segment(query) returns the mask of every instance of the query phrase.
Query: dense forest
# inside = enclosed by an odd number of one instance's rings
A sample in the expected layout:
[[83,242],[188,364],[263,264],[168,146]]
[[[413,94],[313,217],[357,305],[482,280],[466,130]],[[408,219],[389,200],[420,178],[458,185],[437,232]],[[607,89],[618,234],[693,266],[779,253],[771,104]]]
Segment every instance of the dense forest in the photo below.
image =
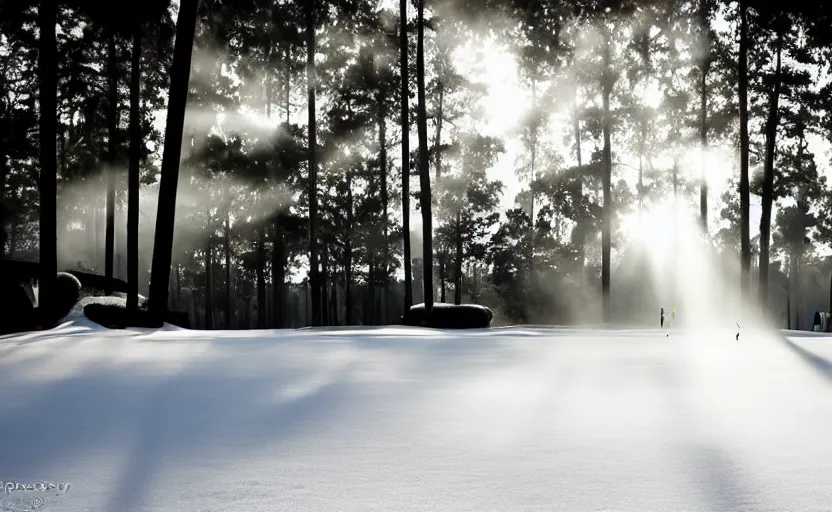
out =
[[0,267],[3,259],[40,261],[39,299],[47,306],[57,270],[78,269],[123,279],[128,282],[127,306],[186,311],[194,327],[234,329],[392,323],[415,302],[480,303],[495,311],[495,323],[575,323],[651,318],[686,291],[650,279],[650,248],[669,237],[678,252],[695,238],[720,265],[720,276],[794,326],[811,307],[825,307],[832,262],[832,190],[826,180],[832,127],[830,16],[820,4],[800,0],[778,5],[752,0],[240,0],[152,0],[111,5],[80,0],[5,0],[0,5]]

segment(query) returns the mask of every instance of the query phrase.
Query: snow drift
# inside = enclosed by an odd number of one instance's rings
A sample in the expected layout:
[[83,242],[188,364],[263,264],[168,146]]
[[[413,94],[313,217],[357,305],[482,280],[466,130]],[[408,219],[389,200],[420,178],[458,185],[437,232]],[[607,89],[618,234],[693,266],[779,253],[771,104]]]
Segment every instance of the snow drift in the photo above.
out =
[[832,503],[832,440],[829,434],[832,423],[832,339],[787,333],[791,341],[745,330],[737,344],[733,331],[675,332],[668,337],[660,330],[611,331],[525,327],[462,331],[395,328],[274,331],[105,330],[75,315],[55,330],[0,337],[0,479],[7,483],[53,482],[69,484],[67,492],[13,490],[0,496],[2,505],[58,511],[398,511],[615,510],[710,511],[819,509]]

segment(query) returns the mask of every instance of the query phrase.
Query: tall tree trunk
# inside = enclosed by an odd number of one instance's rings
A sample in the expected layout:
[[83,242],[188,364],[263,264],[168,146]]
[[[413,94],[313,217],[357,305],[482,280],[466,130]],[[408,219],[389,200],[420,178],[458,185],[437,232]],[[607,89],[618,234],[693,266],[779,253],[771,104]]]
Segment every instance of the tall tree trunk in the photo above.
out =
[[[274,234],[275,238],[273,251],[273,286],[275,327],[280,328],[286,327],[286,313],[284,309],[286,305],[285,276],[285,270],[286,254],[283,225],[284,214],[282,209],[276,216],[274,222]],[[290,125],[291,101],[291,63],[290,46],[287,42],[283,52],[284,64],[284,76],[283,93],[285,124]]]
[[369,312],[369,286],[364,289],[364,293],[361,294],[362,304],[362,319],[363,325],[370,325],[371,323]]
[[66,129],[59,127],[60,135],[60,143],[59,156],[60,154],[58,171],[62,176],[66,174],[67,157],[66,136]]
[[353,325],[353,318],[352,285],[352,274],[351,263],[344,267],[345,272],[344,305],[344,325]]
[[387,313],[389,300],[389,237],[388,228],[389,224],[388,201],[388,195],[386,139],[386,110],[383,103],[386,90],[379,99],[379,130],[381,186],[382,214],[383,229],[382,227],[383,241],[382,268],[382,283],[383,299],[381,305],[381,313],[382,323],[387,323],[388,315]]
[[243,316],[242,320],[245,329],[251,329],[251,320],[250,316],[251,306],[251,297],[245,299],[245,306],[242,314]]
[[206,245],[205,252],[205,267],[206,271],[205,290],[205,328],[209,330],[213,328],[213,279],[212,256],[212,249],[211,236],[209,235]]
[[[674,203],[676,203],[678,196],[678,155],[674,155],[673,159],[672,172],[673,197]],[[674,210],[674,216],[676,215],[675,208]],[[675,228],[675,222],[674,225]]]
[[699,132],[701,155],[700,210],[700,215],[703,232],[708,234],[708,191],[707,168],[707,150],[708,146],[707,137],[707,101],[708,95],[707,80],[710,64],[710,52],[709,29],[705,2],[701,0],[700,12],[700,16],[702,27],[705,31],[705,53],[701,64],[700,83],[700,134]]
[[602,224],[602,283],[603,305],[603,317],[605,322],[611,321],[610,293],[611,247],[611,227],[613,206],[612,202],[611,183],[612,166],[611,157],[611,134],[610,97],[613,87],[613,80],[611,66],[611,52],[609,34],[605,32],[604,37],[603,60],[604,70],[602,79],[603,97],[603,201]]
[[106,222],[105,245],[105,293],[110,294],[113,290],[112,279],[114,275],[115,215],[115,181],[117,145],[117,131],[119,110],[118,101],[118,62],[114,28],[111,27],[108,42],[108,78],[109,82],[108,95],[108,112],[107,117],[108,135],[107,174],[106,181],[107,185],[106,192]]
[[[272,301],[271,305],[272,315],[272,327],[279,327],[280,321],[281,297],[283,281],[283,250],[282,245],[283,241],[281,217],[282,213],[282,205],[278,205],[278,211],[273,219],[272,264],[272,273],[271,277],[272,285]],[[267,119],[271,119],[271,103],[273,92],[271,76],[272,64],[272,41],[270,37],[265,44],[264,52],[265,56],[264,69],[264,98],[265,114]],[[270,180],[273,186],[277,186],[277,177],[272,166],[270,173]],[[265,288],[263,294],[264,299],[263,303],[265,308],[266,298]],[[265,224],[263,230],[265,238]],[[263,283],[265,287],[265,277]],[[267,318],[265,312],[263,316]]]
[[287,125],[290,124],[291,102],[291,61],[290,46],[287,42],[284,52],[284,95],[285,121]]
[[436,126],[434,139],[435,153],[435,177],[437,184],[442,176],[441,143],[443,123],[444,97],[444,88],[440,77],[437,84],[438,92]]
[[285,264],[286,258],[283,231],[283,215],[280,211],[275,217],[274,224],[274,236],[272,266],[273,288],[273,300],[274,324],[276,328],[280,328],[284,327],[285,282]]
[[479,278],[477,269],[477,265],[475,262],[473,265],[469,262],[465,264],[465,273],[470,276],[471,288],[471,302],[476,304],[478,298]]
[[270,119],[271,113],[272,85],[271,73],[272,69],[272,42],[269,38],[266,42],[264,50],[265,56],[263,74],[264,72],[264,105],[267,119]]
[[179,174],[179,165],[191,62],[191,58],[195,28],[198,0],[181,0],[177,22],[175,44],[165,132],[165,144],[162,164],[155,232],[150,290],[150,307],[157,321],[161,321],[165,315],[168,299],[168,285],[170,278],[176,197]]
[[[640,103],[639,108],[638,130],[639,128],[638,143],[638,182],[637,186],[638,198],[638,218],[643,221],[645,192],[644,183],[644,169],[646,157],[649,107]],[[652,72],[651,49],[652,49],[649,26],[646,29],[641,31],[639,42],[639,54],[641,58],[641,70],[643,74],[642,79],[646,81],[650,76]],[[642,272],[648,272],[649,260],[643,257],[639,262]]]
[[127,310],[138,310],[139,274],[139,208],[141,141],[140,120],[140,101],[141,49],[142,28],[139,22],[134,29],[131,64],[129,131],[130,142],[129,147],[129,180],[128,184],[127,239],[128,294],[127,299]]
[[[269,327],[268,304],[268,294],[265,276],[265,250],[267,226],[264,221],[260,233],[260,241],[257,254],[258,260],[258,328],[265,328]],[[264,96],[264,108],[266,119],[271,119],[272,82],[271,77],[272,43],[271,38],[267,38],[264,45],[264,51],[265,59],[263,64]],[[277,286],[275,261],[278,255],[278,234],[275,229],[275,237],[273,241],[272,266],[272,309],[276,322],[278,305],[277,296],[279,291]],[[272,166],[269,172],[269,181],[275,187],[277,178]]]
[[670,296],[674,304],[678,295],[679,272],[682,270],[679,264],[679,248],[678,239],[679,235],[678,220],[678,196],[679,174],[678,155],[674,153],[672,168],[673,202],[673,206],[671,220],[671,224],[673,227],[671,231],[671,252],[672,256],[670,286]]
[[[6,129],[0,130],[0,273],[2,273],[2,260],[5,258],[6,252],[5,248],[6,244],[6,227],[5,204],[5,193],[7,173],[8,173],[6,143],[5,145]],[[2,126],[3,121],[0,119],[0,126]]]
[[170,310],[176,307],[175,303],[174,305],[174,300],[173,295],[175,283],[170,283],[169,298],[169,302],[168,306]]
[[776,58],[774,82],[770,96],[770,103],[766,129],[766,136],[765,159],[760,228],[759,281],[759,296],[761,302],[764,306],[768,302],[769,259],[771,232],[771,215],[773,203],[774,158],[775,156],[777,127],[779,123],[779,102],[781,87],[781,64],[782,42],[782,31],[778,29],[776,44]]
[[304,312],[305,316],[304,321],[305,324],[311,324],[311,301],[310,297],[311,293],[309,284],[308,279],[304,286]]
[[225,273],[226,297],[225,311],[226,315],[226,329],[234,329],[233,320],[232,284],[231,261],[231,238],[230,211],[227,209],[224,230]]
[[747,60],[748,44],[748,28],[746,0],[739,0],[740,20],[739,64],[739,100],[740,122],[740,153],[741,157],[740,176],[741,232],[741,284],[744,296],[748,299],[750,292],[750,275],[751,257],[750,234],[750,197],[749,174],[749,145],[748,122],[748,64]]
[[[788,288],[787,291],[790,302],[793,296],[797,303],[795,309],[795,329],[800,331],[800,324],[801,310],[803,305],[801,287],[801,283],[799,273],[802,261],[802,255],[805,248],[800,241],[797,245],[793,244],[790,248],[789,262],[791,266],[789,272],[787,284]],[[801,231],[801,235],[805,235],[807,226],[806,227],[805,216],[808,212],[809,208],[808,202],[804,193],[795,198],[803,218],[800,224]],[[803,157],[804,151],[807,147],[803,133],[801,133],[798,142],[797,161],[795,168],[797,175],[803,174]]]
[[[7,138],[9,135],[9,128],[6,122],[8,117],[9,109],[0,113],[0,276],[2,276],[3,260],[6,254],[6,242],[7,238],[6,229],[5,202],[5,191],[8,172],[7,153],[8,153],[7,144]],[[5,90],[0,90],[0,94],[6,96]]]
[[95,273],[97,270],[94,255],[97,254],[97,250],[95,232],[95,213],[96,209],[94,206],[94,194],[93,199],[89,200],[89,204],[86,209],[85,214],[86,217],[85,222],[85,233],[86,243],[93,256],[88,262],[88,266],[93,268]]
[[535,200],[534,188],[537,141],[537,82],[536,71],[531,81],[532,97],[532,124],[530,128],[530,159],[529,182],[529,214],[530,218],[529,237],[529,252],[528,256],[529,266],[529,272],[533,280],[534,270],[535,238],[535,214],[534,216]]
[[179,312],[183,311],[182,304],[182,289],[181,276],[182,270],[181,265],[177,264],[175,269],[176,289],[176,307]]
[[353,259],[352,248],[353,216],[352,171],[348,169],[346,172],[347,188],[347,221],[345,233],[346,240],[344,252],[344,261],[343,263],[345,275],[345,283],[344,287],[345,299],[345,310],[344,319],[345,325],[352,325],[352,294],[351,290],[352,282],[352,263]]
[[51,325],[57,321],[55,303],[55,289],[57,269],[57,201],[56,178],[57,171],[56,148],[57,110],[57,53],[56,32],[57,4],[50,0],[42,0],[38,12],[39,35],[38,68],[39,94],[40,170],[39,182],[40,202],[39,229],[40,247],[38,304],[44,323]]
[[101,237],[100,233],[101,231],[100,210],[98,201],[94,201],[93,212],[93,227],[94,249],[94,261],[93,265],[100,274],[101,270],[101,262],[100,258],[101,254]]
[[267,300],[265,276],[265,243],[266,245],[265,233],[266,227],[263,225],[258,228],[258,237],[256,259],[256,268],[257,290],[258,307],[257,324],[258,329],[263,329],[267,328]]
[[432,270],[433,266],[432,219],[432,213],[430,179],[428,164],[428,147],[426,119],[425,90],[424,41],[424,0],[417,0],[417,94],[418,98],[417,119],[419,143],[420,197],[420,203],[423,221],[423,240],[424,302],[427,314],[431,314],[433,306],[433,283]]
[[[574,101],[573,129],[576,145],[576,156],[578,169],[582,167],[581,137],[580,120],[580,111],[578,105],[578,90],[576,86]],[[586,221],[584,218],[581,222],[578,242],[579,266],[581,273],[581,282],[583,283],[584,272],[586,259]],[[583,198],[583,177],[580,173],[577,182],[577,197]]]
[[[639,214],[642,214],[644,206],[644,174],[643,169],[647,145],[647,109],[641,106],[639,124],[639,167],[638,184],[639,206]],[[639,52],[642,62],[644,77],[648,77],[652,72],[651,49],[651,40],[649,30],[644,30],[641,34],[641,39],[639,47]]]
[[307,0],[306,19],[307,53],[307,64],[306,68],[307,76],[308,108],[308,176],[309,222],[310,281],[312,309],[312,326],[321,326],[321,288],[318,263],[317,230],[317,172],[316,151],[317,147],[316,136],[316,72],[314,59],[315,55],[316,41],[314,18],[316,0]]
[[[434,146],[435,146],[435,173],[437,186],[439,186],[442,174],[441,159],[441,140],[443,120],[444,96],[444,89],[441,77],[438,80],[438,108]],[[439,251],[439,273],[440,295],[440,303],[446,303],[446,281],[447,283],[446,271],[448,255],[448,248],[440,244]]]
[[[798,289],[799,287],[799,283],[797,277],[797,251],[795,247],[791,247],[789,251],[789,270],[787,282],[787,311],[789,324],[791,319],[791,306],[793,298],[799,300],[800,293]],[[787,328],[792,328],[788,324]],[[795,319],[799,318],[798,314]],[[799,306],[794,309],[799,309]]]
[[338,325],[338,307],[337,288],[337,284],[335,268],[334,261],[333,263],[332,280],[330,288],[331,293],[330,308],[329,306],[330,316],[330,325],[334,326]]
[[455,293],[454,302],[456,305],[460,305],[462,300],[462,270],[463,248],[463,244],[461,226],[461,212],[457,211],[455,220],[456,226],[456,248],[455,271]]
[[325,326],[329,325],[328,298],[327,288],[328,286],[328,249],[325,244],[322,248],[321,255],[320,292],[321,321],[321,325]]
[[368,277],[367,300],[367,317],[370,324],[375,325],[377,322],[377,317],[375,307],[375,294],[376,276],[377,270],[371,255],[370,255],[368,265]]
[[408,311],[412,305],[413,298],[412,281],[412,265],[410,227],[410,185],[409,108],[408,45],[407,24],[407,10],[408,0],[400,0],[400,49],[401,97],[402,157],[402,211],[404,273],[404,310]]
[[[643,149],[639,153],[638,178],[638,185],[639,207],[639,215],[642,215],[643,211],[644,204],[644,195],[643,172]],[[644,144],[639,144],[642,149]]]
[[446,303],[446,277],[447,255],[447,251],[445,247],[441,245],[440,250],[440,254],[438,255],[439,263],[439,270],[440,292],[440,303]]

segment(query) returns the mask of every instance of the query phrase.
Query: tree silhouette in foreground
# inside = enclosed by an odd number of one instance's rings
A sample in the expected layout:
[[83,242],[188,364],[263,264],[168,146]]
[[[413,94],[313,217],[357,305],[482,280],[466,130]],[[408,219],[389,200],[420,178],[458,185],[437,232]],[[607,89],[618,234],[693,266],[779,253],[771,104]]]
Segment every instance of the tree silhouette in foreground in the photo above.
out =
[[174,235],[174,229],[179,169],[186,106],[197,11],[199,0],[182,0],[178,17],[168,102],[164,152],[162,163],[151,275],[149,304],[151,313],[158,323],[163,321],[167,310]]
[[52,0],[42,0],[39,7],[38,22],[40,34],[38,45],[39,49],[38,58],[39,98],[40,110],[39,115],[40,167],[39,191],[40,197],[40,263],[38,305],[45,322],[50,324],[57,319],[53,318],[57,300],[56,293],[57,258],[57,171],[56,150],[57,100],[57,75],[56,26],[57,6]]
[[424,0],[417,0],[417,67],[418,111],[417,125],[419,141],[420,204],[422,213],[423,225],[423,268],[424,290],[424,302],[427,313],[431,313],[433,306],[433,243],[431,202],[432,202],[429,168],[429,162],[425,97],[424,31]]

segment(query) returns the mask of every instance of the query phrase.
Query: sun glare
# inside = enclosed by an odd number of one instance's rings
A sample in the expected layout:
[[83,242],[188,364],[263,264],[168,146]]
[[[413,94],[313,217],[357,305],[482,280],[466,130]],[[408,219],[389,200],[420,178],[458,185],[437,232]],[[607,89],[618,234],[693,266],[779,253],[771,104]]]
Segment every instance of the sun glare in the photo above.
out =
[[[733,175],[732,163],[729,155],[724,154],[714,149],[708,149],[705,154],[705,175],[711,187],[715,185],[720,187],[726,183]],[[691,152],[689,159],[692,177],[698,180],[701,175],[702,157],[702,150],[698,148]]]
[[454,55],[455,65],[474,76],[474,81],[484,84],[487,91],[480,101],[486,116],[484,130],[494,135],[504,135],[516,127],[529,108],[529,93],[520,83],[515,59],[508,50],[497,45],[490,40],[481,44],[469,43],[460,48]]
[[637,89],[639,93],[642,105],[654,109],[661,105],[663,98],[663,94],[659,85],[659,82],[655,79],[651,79],[645,84],[640,85]]
[[626,240],[625,244],[632,248],[642,248],[635,254],[644,254],[639,269],[647,269],[643,277],[647,279],[656,298],[655,307],[660,305],[666,309],[678,307],[680,325],[699,328],[705,326],[733,326],[740,313],[740,297],[738,288],[724,279],[723,271],[708,243],[702,239],[697,210],[688,203],[669,200],[644,211],[631,214],[622,219],[622,228]]
[[663,204],[651,209],[626,215],[622,220],[622,229],[627,239],[632,243],[636,243],[647,249],[651,256],[656,260],[662,260],[669,255],[675,234],[674,217],[674,207],[670,204]]

